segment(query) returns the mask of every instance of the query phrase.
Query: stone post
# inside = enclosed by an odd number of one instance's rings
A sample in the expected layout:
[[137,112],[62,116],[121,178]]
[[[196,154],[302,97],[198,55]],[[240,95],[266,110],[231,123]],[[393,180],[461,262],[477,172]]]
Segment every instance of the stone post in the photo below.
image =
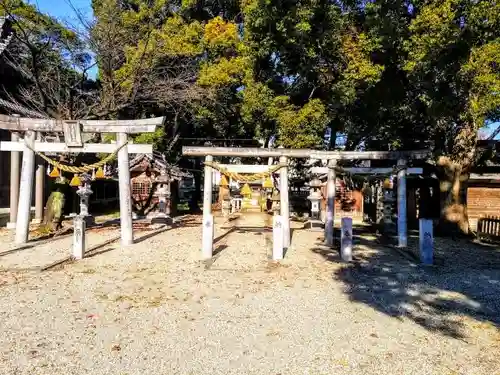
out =
[[[119,188],[120,211],[121,233],[121,243],[124,247],[133,244],[132,206],[131,197],[129,156],[127,147],[126,145],[120,149],[118,153]],[[120,146],[128,142],[127,133],[117,133],[117,145]]]
[[84,258],[85,246],[85,230],[86,226],[85,222],[85,218],[78,215],[74,217],[73,222],[74,227],[73,238],[73,257],[78,260]]
[[272,260],[279,260],[283,259],[283,254],[284,246],[283,241],[284,241],[282,217],[279,215],[275,215],[273,218],[273,237]]
[[[29,228],[31,213],[31,204],[34,175],[35,161],[35,153],[25,145],[23,153],[20,187],[16,228],[15,243],[19,244],[28,243]],[[35,131],[26,131],[24,141],[34,149],[35,141]]]
[[290,226],[289,199],[288,171],[288,158],[283,156],[279,158],[280,164],[286,165],[280,169],[280,207],[282,219],[283,237],[284,235],[283,246],[285,248],[289,248],[291,240],[290,235]]
[[[20,179],[20,152],[16,151],[11,151],[10,172],[10,217],[8,225],[7,223],[7,228],[12,229],[16,227],[18,204],[19,197]],[[18,133],[12,133],[11,138],[12,142],[19,142],[19,137]]]
[[423,264],[428,265],[433,265],[433,224],[432,220],[426,219],[419,219],[419,242],[420,258]]
[[353,243],[352,222],[352,218],[348,217],[343,217],[341,221],[341,260],[348,262],[352,261],[352,247]]
[[334,246],[334,224],[335,216],[334,212],[335,208],[336,182],[336,173],[335,169],[337,164],[337,160],[329,160],[328,164],[327,187],[327,205],[326,209],[325,232],[325,238],[327,246]]
[[[398,228],[398,245],[403,248],[407,247],[407,204],[406,181],[406,169],[401,169],[397,174],[397,196],[398,218],[397,222]],[[397,166],[402,167],[406,166],[406,160],[398,160]]]
[[[212,189],[213,185],[212,170],[211,166],[205,165],[204,170],[204,189],[203,212],[203,224],[202,241],[202,259],[211,259],[213,252],[214,224],[213,214],[211,214],[212,198]],[[213,161],[213,157],[209,155],[205,156],[205,162],[209,163]]]
[[44,209],[44,198],[45,176],[45,166],[43,160],[40,159],[37,166],[35,182],[35,217],[34,222],[38,224],[43,221]]

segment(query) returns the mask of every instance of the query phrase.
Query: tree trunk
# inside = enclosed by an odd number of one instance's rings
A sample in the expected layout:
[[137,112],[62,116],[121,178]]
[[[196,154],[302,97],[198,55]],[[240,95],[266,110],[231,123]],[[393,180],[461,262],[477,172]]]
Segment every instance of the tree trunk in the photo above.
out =
[[451,162],[448,158],[440,158],[438,164],[441,168],[440,178],[441,210],[439,229],[445,233],[453,236],[460,235],[470,235],[470,228],[468,220],[467,207],[467,189],[469,174],[466,170],[465,166],[455,162]]

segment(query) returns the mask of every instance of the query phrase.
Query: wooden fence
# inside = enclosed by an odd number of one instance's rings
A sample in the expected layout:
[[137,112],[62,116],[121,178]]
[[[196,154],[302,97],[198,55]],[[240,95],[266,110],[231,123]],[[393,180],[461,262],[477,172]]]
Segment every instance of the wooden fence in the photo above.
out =
[[500,216],[487,216],[485,217],[481,217],[478,221],[477,228],[478,238],[483,241],[500,242]]

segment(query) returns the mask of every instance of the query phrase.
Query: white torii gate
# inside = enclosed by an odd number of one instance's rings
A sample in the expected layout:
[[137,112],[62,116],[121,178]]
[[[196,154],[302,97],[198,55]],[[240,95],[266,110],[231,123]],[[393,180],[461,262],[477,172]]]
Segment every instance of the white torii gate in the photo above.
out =
[[[407,247],[407,206],[406,183],[406,176],[410,174],[420,175],[424,172],[422,168],[403,168],[397,172],[397,179],[398,183],[397,194],[398,222],[398,243],[399,247]],[[394,170],[394,168],[386,167],[386,168],[356,167],[351,167],[349,168],[342,168],[343,171],[352,175],[364,175],[391,174]],[[314,174],[328,174],[330,169],[327,167],[310,167],[310,172]],[[398,160],[398,166],[402,167],[406,165],[406,160]]]
[[[336,168],[338,160],[379,160],[383,159],[396,160],[399,166],[405,166],[408,159],[426,159],[430,154],[428,150],[414,151],[326,151],[306,149],[294,149],[276,148],[272,149],[227,147],[208,147],[191,146],[181,148],[184,156],[205,156],[206,162],[212,162],[214,156],[230,156],[272,158],[279,158],[281,164],[287,165],[289,158],[303,158],[323,160],[328,160],[327,205],[327,214],[325,226],[325,241],[328,245],[333,246],[334,230],[334,209]],[[210,165],[205,165],[204,205],[203,210],[204,215],[202,257],[211,259],[213,244],[213,217],[211,213],[211,198],[212,186],[211,169]],[[281,169],[280,183],[281,199],[281,214],[283,221],[283,244],[286,249],[290,244],[289,208],[288,201],[288,167],[286,166]],[[401,218],[401,227],[404,232],[403,241],[399,244],[406,247],[406,169],[402,168],[398,173],[399,187],[398,194],[399,198],[398,209]],[[403,203],[403,192],[405,198]]]
[[[20,244],[28,242],[31,201],[33,185],[35,161],[35,152],[113,153],[120,147],[118,154],[119,189],[120,203],[121,243],[125,246],[133,243],[131,194],[130,186],[129,153],[152,153],[152,145],[128,145],[128,134],[154,132],[157,126],[163,123],[164,117],[134,120],[65,120],[20,118],[15,116],[0,115],[0,129],[24,133],[24,139],[16,142],[0,142],[0,151],[23,152],[20,185],[18,198],[15,243]],[[81,132],[88,133],[117,133],[117,144],[83,144]],[[35,142],[36,132],[64,132],[65,143],[55,143]]]

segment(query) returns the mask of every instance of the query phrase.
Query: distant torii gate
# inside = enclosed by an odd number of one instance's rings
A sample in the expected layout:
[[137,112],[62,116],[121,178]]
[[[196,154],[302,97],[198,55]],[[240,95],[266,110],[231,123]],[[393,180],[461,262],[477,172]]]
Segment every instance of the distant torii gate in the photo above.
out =
[[[21,118],[14,116],[0,115],[0,129],[4,129],[14,132],[24,133],[24,140],[9,142],[0,142],[0,151],[23,152],[21,176],[18,199],[15,243],[22,244],[28,241],[31,202],[33,185],[35,161],[35,152],[114,153],[119,147],[118,158],[120,209],[121,237],[122,245],[129,245],[133,243],[131,196],[130,187],[129,153],[152,153],[152,145],[128,145],[128,134],[152,132],[165,121],[163,117],[134,120],[66,120]],[[81,133],[117,133],[117,144],[101,144],[83,143]],[[35,142],[36,132],[64,132],[65,143],[57,143]]]
[[[280,164],[285,164],[281,169],[280,181],[281,215],[283,219],[283,246],[287,249],[290,245],[289,201],[288,196],[288,158],[304,158],[322,160],[328,160],[327,201],[327,212],[325,226],[325,241],[329,246],[333,246],[334,232],[334,209],[336,170],[338,160],[379,160],[383,159],[396,160],[399,166],[406,166],[408,159],[426,159],[430,154],[428,150],[414,151],[326,151],[306,149],[294,149],[276,148],[272,149],[256,148],[210,147],[187,146],[182,148],[182,154],[188,156],[205,156],[205,161],[209,163],[213,161],[213,156],[222,156],[274,158],[279,158]],[[205,165],[204,203],[203,208],[203,235],[202,258],[211,258],[213,250],[213,231],[211,209],[212,180],[210,166]],[[400,222],[400,236],[403,240],[400,246],[406,247],[407,230],[406,217],[406,169],[401,169],[397,175],[400,188],[397,195],[405,199],[398,199],[398,213],[401,217]]]

